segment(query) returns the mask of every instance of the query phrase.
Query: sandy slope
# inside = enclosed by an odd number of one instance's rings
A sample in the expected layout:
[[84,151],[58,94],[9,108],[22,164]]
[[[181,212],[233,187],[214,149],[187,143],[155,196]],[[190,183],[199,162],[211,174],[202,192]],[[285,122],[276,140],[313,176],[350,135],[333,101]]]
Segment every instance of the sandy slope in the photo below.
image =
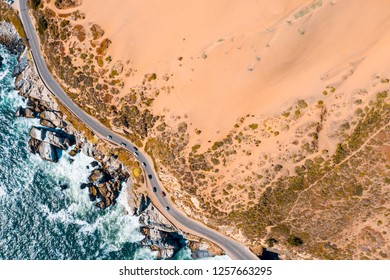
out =
[[[367,78],[377,71],[388,71],[388,61],[382,57],[389,45],[390,7],[389,1],[309,1],[305,0],[283,1],[245,1],[245,5],[239,1],[226,0],[208,1],[151,0],[143,1],[97,1],[84,1],[81,7],[89,22],[96,22],[102,26],[113,43],[108,51],[114,58],[124,61],[130,60],[137,71],[135,76],[127,79],[125,90],[140,82],[145,73],[156,73],[160,77],[165,74],[173,75],[170,82],[174,89],[170,94],[160,95],[154,106],[154,110],[160,113],[166,107],[174,114],[187,114],[194,128],[201,129],[204,133],[197,137],[203,140],[226,134],[238,118],[249,113],[259,114],[277,111],[298,98],[308,98],[320,95],[326,85],[334,85],[349,89],[363,87],[368,84]],[[345,81],[352,70],[355,75]]]

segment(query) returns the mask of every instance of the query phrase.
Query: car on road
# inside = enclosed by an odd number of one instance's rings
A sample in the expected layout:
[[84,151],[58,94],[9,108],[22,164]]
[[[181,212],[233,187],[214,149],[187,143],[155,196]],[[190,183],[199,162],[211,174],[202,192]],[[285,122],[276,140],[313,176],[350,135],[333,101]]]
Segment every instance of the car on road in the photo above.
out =
[[149,179],[152,179],[152,175],[150,173],[148,176]]
[[170,207],[169,206],[165,206],[165,210],[169,211],[170,209]]
[[136,151],[138,151],[138,148],[134,146],[133,145],[133,149]]
[[126,147],[127,145],[125,143],[121,142],[121,146]]
[[162,197],[165,197],[166,195],[166,194],[163,190],[161,193]]
[[137,152],[133,152],[134,156],[138,158],[139,157],[139,153]]
[[153,189],[153,192],[157,192],[157,191],[156,187],[153,187],[152,191]]
[[111,140],[112,138],[112,136],[111,135],[107,135],[107,138]]
[[144,162],[142,162],[142,166],[145,167],[146,167],[146,163]]

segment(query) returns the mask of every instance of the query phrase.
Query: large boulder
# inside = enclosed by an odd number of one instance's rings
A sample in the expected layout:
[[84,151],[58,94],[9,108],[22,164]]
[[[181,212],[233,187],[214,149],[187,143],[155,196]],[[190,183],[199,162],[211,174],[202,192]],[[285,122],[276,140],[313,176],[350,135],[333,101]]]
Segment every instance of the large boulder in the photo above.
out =
[[52,145],[49,143],[45,142],[41,142],[38,148],[38,153],[39,155],[42,159],[54,162],[56,162],[58,161],[58,157],[57,148]]
[[41,141],[31,138],[30,139],[28,143],[28,150],[32,153],[34,154],[37,153],[39,144],[41,143]]
[[14,116],[17,117],[34,118],[36,118],[38,116],[38,112],[34,111],[35,110],[29,107],[25,108],[22,108],[21,106],[15,111]]
[[33,126],[30,130],[30,137],[43,142],[49,143],[54,146],[63,150],[66,150],[69,146],[73,145],[75,141],[73,137],[61,131],[53,130],[46,128]]
[[92,184],[88,184],[89,196],[91,201],[95,201],[98,193],[97,190],[96,186],[95,186]]
[[[49,124],[54,125],[54,127],[61,128],[61,129],[66,127],[67,126],[66,122],[63,121],[63,116],[61,112],[57,111],[53,111],[45,110],[47,111],[43,111],[40,115],[41,123],[42,125],[42,122]],[[53,126],[48,126],[51,127]]]
[[57,148],[49,143],[40,141],[36,139],[31,138],[28,144],[28,148],[31,153],[37,154],[44,160],[55,162],[57,162],[59,158]]
[[56,127],[51,121],[44,119],[40,119],[40,124],[43,126],[51,128],[56,128]]
[[24,109],[23,117],[28,118],[36,118],[38,115],[38,113],[36,112],[31,108],[28,107]]

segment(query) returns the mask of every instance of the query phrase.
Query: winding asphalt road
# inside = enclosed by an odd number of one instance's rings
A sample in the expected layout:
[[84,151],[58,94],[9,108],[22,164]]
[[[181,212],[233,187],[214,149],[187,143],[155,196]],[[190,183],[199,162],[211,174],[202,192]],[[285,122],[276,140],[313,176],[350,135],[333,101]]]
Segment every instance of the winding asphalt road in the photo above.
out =
[[[111,139],[106,139],[112,142],[119,145],[125,144],[123,148],[133,153],[143,165],[143,169],[148,176],[147,180],[149,181],[150,187],[149,194],[154,205],[162,212],[164,216],[178,228],[183,231],[206,239],[216,244],[225,251],[228,256],[233,259],[248,260],[259,260],[248,248],[234,240],[225,236],[218,232],[207,227],[203,224],[188,217],[177,209],[172,203],[169,196],[161,196],[163,188],[159,182],[149,158],[140,151],[130,142],[121,136],[114,133],[95,119],[88,115],[71,100],[54,79],[50,72],[40,51],[39,41],[35,29],[28,12],[27,0],[19,0],[21,18],[29,43],[34,61],[43,82],[50,92],[56,96],[62,104],[95,133],[103,137],[110,135]],[[151,190],[156,187],[157,193]],[[167,206],[170,208],[168,211]]]

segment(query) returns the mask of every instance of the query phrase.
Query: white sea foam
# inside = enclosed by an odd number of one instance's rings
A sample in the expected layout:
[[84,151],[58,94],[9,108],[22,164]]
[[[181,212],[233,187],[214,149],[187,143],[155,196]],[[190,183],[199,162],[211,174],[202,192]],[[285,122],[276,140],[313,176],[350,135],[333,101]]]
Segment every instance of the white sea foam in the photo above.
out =
[[136,251],[134,257],[135,260],[153,260],[157,258],[158,251],[152,251],[148,248],[144,247]]
[[8,70],[4,70],[4,72],[0,73],[0,80],[2,80],[8,75],[9,71]]
[[4,185],[0,182],[0,199],[1,199],[6,195],[6,191],[4,190],[6,190]]
[[[80,234],[91,234],[98,230],[104,241],[104,249],[107,253],[120,250],[122,245],[127,242],[136,243],[140,241],[144,238],[139,229],[140,227],[139,218],[124,214],[128,207],[126,197],[126,184],[123,184],[123,188],[117,200],[118,204],[105,210],[98,210],[89,199],[87,190],[80,190],[80,184],[87,182],[89,176],[92,168],[87,168],[94,159],[80,153],[73,157],[71,157],[65,152],[57,164],[48,164],[38,157],[34,157],[33,161],[40,165],[44,172],[53,177],[56,181],[60,181],[69,185],[69,189],[65,190],[72,202],[68,207],[57,212],[51,212],[47,206],[43,205],[39,205],[39,210],[43,212],[49,220],[60,222],[64,224],[74,224],[80,226]],[[94,221],[88,222],[88,216],[91,211],[103,211],[104,215],[99,215]],[[148,249],[142,249],[142,253],[136,253],[141,256],[153,259],[156,255]],[[70,158],[74,159],[72,164],[69,160]],[[59,188],[57,185],[52,188]]]

